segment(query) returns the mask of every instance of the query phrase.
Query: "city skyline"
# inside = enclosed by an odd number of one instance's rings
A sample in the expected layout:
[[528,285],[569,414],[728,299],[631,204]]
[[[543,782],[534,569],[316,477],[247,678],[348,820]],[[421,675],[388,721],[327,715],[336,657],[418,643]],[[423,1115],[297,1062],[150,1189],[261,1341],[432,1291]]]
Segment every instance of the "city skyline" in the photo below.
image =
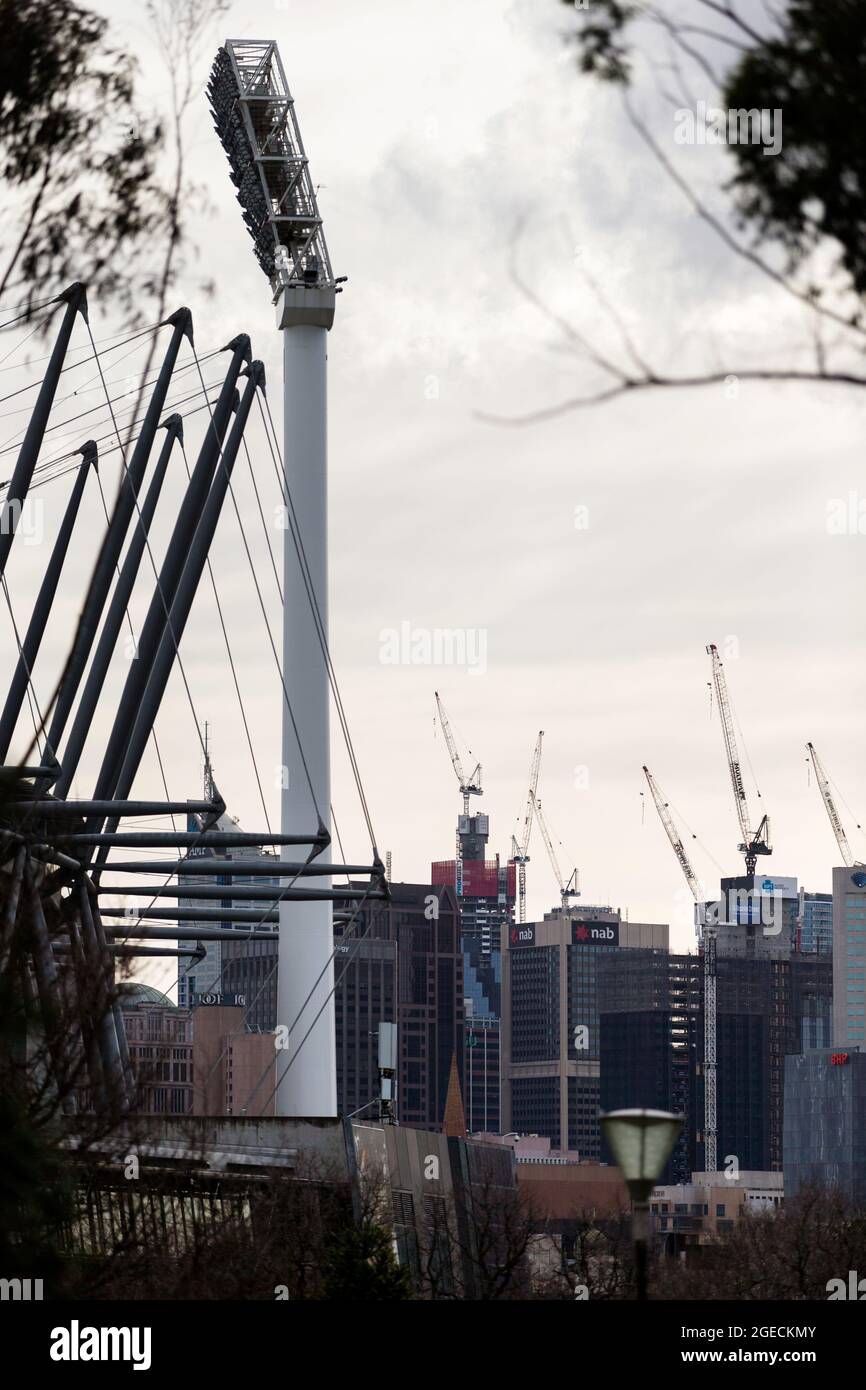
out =
[[[557,9],[489,1],[451,25],[419,4],[383,5],[373,26],[345,3],[313,16],[264,5],[230,9],[220,22],[225,32],[272,31],[287,55],[337,272],[350,275],[330,338],[331,644],[381,852],[392,851],[395,879],[423,883],[431,860],[448,854],[459,804],[443,742],[432,738],[435,687],[484,765],[492,850],[507,857],[538,728],[546,733],[539,793],[553,829],[580,871],[583,900],[610,902],[642,920],[670,920],[679,947],[693,948],[689,926],[675,920],[684,884],[650,805],[640,820],[644,762],[726,874],[738,871],[738,834],[718,727],[708,722],[706,642],[737,639],[740,657],[726,661],[732,696],[773,827],[772,869],[826,892],[837,854],[803,746],[812,739],[856,815],[866,756],[859,734],[863,678],[857,647],[863,620],[851,606],[863,537],[828,532],[828,505],[857,493],[862,406],[844,388],[742,383],[736,400],[719,390],[660,392],[516,429],[485,421],[557,403],[584,373],[555,350],[557,332],[512,281],[509,264],[514,251],[531,283],[555,309],[580,322],[588,304],[575,269],[575,248],[627,303],[634,329],[704,357],[711,337],[745,360],[764,345],[768,312],[787,317],[762,280],[723,256],[674,188],[659,181],[612,98],[580,82]],[[219,293],[210,301],[198,290],[198,266],[186,271],[173,298],[192,306],[198,345],[210,348],[245,327],[273,382],[279,381],[278,343],[266,286],[252,256],[204,100],[194,103],[187,132],[193,158],[207,185],[211,209],[189,215]],[[224,658],[213,650],[214,600],[203,586],[181,651],[203,716],[210,720],[217,780],[232,813],[248,826],[263,819]],[[278,809],[279,691],[229,517],[221,528],[219,578],[271,815]],[[485,634],[485,671],[383,662],[383,641],[400,627]],[[170,709],[157,726],[175,797],[196,796],[202,771],[181,686],[175,677]],[[334,747],[334,809],[348,856],[363,845],[363,825],[345,757]],[[540,838],[528,870],[528,916],[540,917],[558,898]],[[31,596],[40,560],[37,546],[18,548],[8,572],[14,596]],[[724,150],[684,150],[690,173],[709,186],[719,175]],[[73,600],[47,632],[43,669],[59,669]],[[144,77],[158,96],[166,80],[153,46],[140,45]],[[110,7],[118,38],[139,34],[133,6]],[[469,73],[459,55],[484,43],[490,61]],[[48,531],[65,494],[44,489]],[[85,574],[78,552],[70,556],[69,595]],[[158,786],[150,752],[140,778],[142,792]],[[696,870],[712,882],[718,868],[695,848]],[[345,111],[363,99],[365,120],[353,126]],[[85,758],[77,790],[88,793],[93,770]],[[83,514],[96,526],[99,501],[86,497]],[[635,197],[645,207],[641,220],[624,217]],[[842,812],[857,854],[855,817]],[[548,208],[541,222],[532,207],[543,194]],[[99,309],[100,331],[116,327]]]

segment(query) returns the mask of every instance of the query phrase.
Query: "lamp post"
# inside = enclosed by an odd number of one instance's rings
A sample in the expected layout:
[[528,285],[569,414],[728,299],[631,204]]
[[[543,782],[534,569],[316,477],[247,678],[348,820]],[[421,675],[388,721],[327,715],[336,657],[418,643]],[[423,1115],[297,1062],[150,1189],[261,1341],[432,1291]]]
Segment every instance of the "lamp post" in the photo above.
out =
[[649,1197],[677,1140],[684,1118],[661,1110],[634,1108],[609,1112],[600,1118],[604,1135],[624,1178],[633,1203],[632,1228],[635,1251],[637,1299],[644,1302],[647,1298],[647,1275],[649,1228]]

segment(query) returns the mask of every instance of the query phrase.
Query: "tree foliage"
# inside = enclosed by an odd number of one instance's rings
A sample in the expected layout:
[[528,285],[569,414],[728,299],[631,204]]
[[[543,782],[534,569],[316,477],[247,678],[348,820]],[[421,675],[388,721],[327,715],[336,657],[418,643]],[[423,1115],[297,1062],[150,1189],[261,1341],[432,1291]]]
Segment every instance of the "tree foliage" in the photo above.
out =
[[866,74],[866,9],[861,0],[791,0],[780,10],[739,11],[732,0],[699,0],[685,9],[672,7],[663,0],[623,3],[619,0],[593,0],[586,9],[577,8],[579,23],[575,36],[581,70],[601,80],[626,86],[633,82],[637,55],[648,51],[653,31],[665,36],[684,62],[690,59],[710,78],[722,61],[720,101],[727,109],[781,110],[785,142],[780,157],[767,157],[760,143],[730,144],[728,150],[737,167],[731,183],[742,225],[749,225],[759,239],[774,239],[788,251],[792,270],[828,236],[841,247],[839,260],[859,295],[866,292],[866,146],[861,106]]
[[859,295],[866,293],[866,141],[862,116],[863,93],[866,88],[866,7],[858,0],[791,0],[780,35],[770,37],[743,55],[728,75],[723,101],[729,107],[780,110],[783,118],[783,151],[781,157],[766,158],[760,145],[743,143],[729,147],[738,169],[732,181],[741,217],[764,237],[777,239],[788,251],[792,269],[829,236],[841,247],[839,261]]
[[14,191],[14,218],[7,217],[1,248],[0,292],[17,291],[23,303],[32,304],[76,279],[85,280],[92,297],[118,296],[129,305],[133,281],[140,292],[150,290],[147,267],[139,263],[131,276],[130,268],[146,244],[161,238],[167,229],[167,206],[155,171],[164,133],[159,119],[145,119],[136,108],[135,61],[108,40],[108,21],[69,0],[0,0],[0,24],[5,39],[0,51],[0,158],[5,185]]

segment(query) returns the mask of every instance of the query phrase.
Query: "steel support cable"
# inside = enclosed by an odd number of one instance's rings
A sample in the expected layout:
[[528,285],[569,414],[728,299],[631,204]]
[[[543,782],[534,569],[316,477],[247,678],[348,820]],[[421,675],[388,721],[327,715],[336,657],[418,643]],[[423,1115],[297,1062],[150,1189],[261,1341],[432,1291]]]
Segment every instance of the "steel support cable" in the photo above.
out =
[[[161,779],[167,803],[171,801],[161,753],[158,742],[155,725],[151,731]],[[99,494],[107,526],[111,523],[100,476],[97,469],[96,474]],[[128,606],[126,606],[124,611],[131,639],[135,646],[136,640],[135,633]],[[119,560],[115,564],[115,572],[119,580],[121,571]],[[176,829],[174,816],[171,814],[172,830]],[[139,513],[139,521],[142,525],[141,518]]]
[[[153,675],[171,608],[184,586],[185,573],[193,583],[192,551],[213,495],[214,469],[219,441],[233,411],[239,409],[240,399],[236,384],[243,363],[249,360],[250,348],[248,335],[240,334],[225,346],[233,354],[217,399],[218,427],[214,429],[214,439],[206,429],[193,473],[193,486],[186,489],[173,524],[155,589],[151,595],[139,645],[139,664],[131,666],[104,750],[94,796],[101,800],[116,791],[132,740],[137,739],[140,754],[146,741],[135,735],[135,724]],[[195,566],[197,587],[204,560],[204,551],[198,546],[200,554]],[[163,671],[161,699],[171,672],[170,667]],[[166,639],[163,661],[170,652],[170,642]],[[148,420],[153,416],[154,404],[152,399],[148,409]],[[100,863],[107,857],[100,852]],[[111,843],[107,835],[102,843]],[[140,440],[135,452],[140,452]]]
[[[78,449],[64,451],[45,460],[34,469],[35,475],[78,454]],[[202,394],[201,387],[197,385],[192,392],[175,400],[166,399],[164,409],[169,411],[190,401],[198,399]],[[116,428],[112,428],[106,434],[96,437],[93,442],[98,445],[117,436]],[[124,410],[116,413],[115,424],[132,413],[135,407],[128,407]],[[100,451],[103,457],[120,446],[116,444],[111,448]],[[217,382],[208,384],[207,390],[213,389],[222,383]],[[98,425],[109,423],[110,416],[106,416],[105,420],[94,423]],[[140,435],[136,435],[126,442],[135,443]],[[6,485],[5,481],[0,483],[0,489]],[[105,409],[102,403],[97,409]],[[63,424],[71,423],[71,421],[63,422]],[[14,444],[11,448],[18,447]]]
[[[171,574],[164,587],[172,602],[165,621],[159,622],[159,604],[153,599],[141,642],[147,650],[140,669],[129,680],[103,762],[95,796],[103,797],[109,784],[115,798],[128,797],[148,741],[149,728],[163,701],[174,666],[175,658],[195,601],[209,551],[213,545],[224,506],[226,494],[255,395],[264,383],[264,367],[260,360],[252,360],[245,369],[246,383],[239,399],[222,458],[222,473],[216,451],[208,439],[199,456],[193,476],[194,486],[186,492],[191,504],[197,507],[197,493],[202,482],[207,484],[212,468],[216,467],[191,540],[183,536],[186,505],[182,508],[170,546],[173,566],[181,559],[176,582]],[[243,334],[236,342],[234,358],[221,399],[218,433],[222,431],[230,403],[237,399],[238,392],[232,392],[241,357],[248,355],[249,339]],[[92,844],[111,845],[119,818],[108,816],[108,833],[95,835]],[[320,836],[318,831],[305,842],[314,843]],[[97,860],[104,861],[107,856],[101,849]],[[158,632],[151,651],[150,640]],[[196,730],[203,747],[201,729]]]
[[[4,396],[0,396],[0,404],[5,402],[41,385],[44,378],[40,378]],[[154,331],[151,329],[147,329],[131,336],[113,347],[105,349],[106,352],[112,352],[132,341]],[[95,350],[93,355],[78,362],[65,364],[60,370],[60,374],[83,365],[87,362],[95,359]],[[95,340],[90,336],[91,345],[95,347]],[[161,323],[158,327],[164,326]]]
[[[248,933],[237,929],[231,930],[231,940],[241,939],[255,940],[259,926],[263,925],[266,916],[281,900],[282,895],[295,884],[302,875],[303,868],[310,864],[315,856],[312,851],[308,856],[304,864],[283,888],[280,898],[276,899],[265,908],[259,922],[252,925]],[[278,957],[271,969],[265,977],[256,994],[248,1005],[245,1005],[245,1024],[249,1013],[255,1005],[278,969]],[[206,1085],[220,1063],[227,1054],[228,1046],[227,1042],[207,1074],[202,1084]],[[225,964],[221,963],[220,972],[216,981],[216,988],[209,992],[220,993]],[[192,963],[184,969],[184,975],[189,975],[196,964]],[[260,1078],[257,1088],[263,1077]]]
[[[41,324],[37,324],[30,332],[10,349],[0,360],[0,364],[4,363],[20,349],[35,333],[39,331]],[[15,366],[4,370],[15,370],[19,369],[19,364],[15,364]]]
[[[743,750],[756,795],[759,800],[763,799],[750,756],[748,746],[744,738],[742,728],[739,721],[735,707],[729,693],[728,697],[734,722],[736,726],[739,741],[739,745]],[[750,825],[749,830],[750,835],[754,833],[755,827]]]
[[[58,406],[81,397],[86,394],[101,390],[101,386],[98,373],[85,379],[85,381],[64,396],[58,398],[55,403]],[[8,412],[4,412],[0,417],[0,419],[4,419],[11,418],[16,415],[24,414],[28,408],[27,406],[22,406]],[[128,353],[124,354],[114,365],[116,366],[140,350],[137,342]],[[122,394],[128,394],[137,393],[142,390],[142,383],[139,381],[130,391]],[[115,385],[120,378],[114,377],[107,377],[110,384]],[[82,365],[86,362],[92,360],[92,358],[83,359],[81,364],[72,363],[71,366]],[[60,422],[49,428],[54,429],[60,428],[64,422]],[[104,407],[101,402],[95,409],[103,409]],[[160,324],[156,326],[157,329],[165,325]],[[109,348],[105,351],[112,351],[115,349]],[[118,344],[117,348],[125,344]],[[79,417],[70,417],[71,420]],[[4,448],[1,452],[7,452]],[[116,397],[115,400],[122,398]],[[131,374],[127,373],[127,377]],[[93,385],[94,382],[98,384]],[[89,412],[82,412],[85,414]]]
[[[231,483],[229,477],[228,487],[239,526],[243,543],[273,655],[288,713],[290,718],[315,812],[321,824],[325,824],[317,799],[294,713],[289,698],[282,666],[276,648],[245,532]],[[217,468],[223,466],[223,450],[220,446]],[[203,384],[203,378],[199,366],[199,376]],[[211,409],[210,415],[213,427],[213,413]],[[195,348],[191,345],[194,356]]]
[[[36,747],[39,748],[39,731],[44,728],[43,720],[30,669],[27,667],[27,694],[28,704],[34,725],[34,738]],[[0,579],[13,628],[14,635],[20,658],[26,662],[22,643],[12,605],[7,582],[4,574]],[[40,749],[40,759],[43,755],[43,749]],[[36,712],[34,715],[34,703]],[[38,715],[38,725],[36,715]]]
[[[4,306],[0,306],[0,312],[11,312],[14,310],[19,310],[23,311],[10,321],[11,324],[22,318],[27,318],[40,309],[56,302],[57,296],[55,295],[43,300],[39,300],[29,304],[26,300],[14,305]],[[7,325],[0,325],[1,329]]]
[[[105,410],[104,401],[96,405],[46,427],[45,434],[61,429],[76,422],[93,413]],[[19,438],[11,438],[0,445],[0,457],[7,453],[12,452],[21,443]],[[140,382],[128,390],[112,398],[113,405],[129,396],[138,394],[142,389],[142,383]],[[194,363],[175,370],[172,374],[173,381],[194,368]],[[202,356],[201,361],[208,361],[219,354],[223,349],[217,349]],[[159,375],[158,370],[153,373],[152,379],[143,383],[145,389],[157,380]],[[77,391],[55,403],[60,404],[83,393]],[[137,408],[133,405],[120,412],[118,417],[128,414]],[[96,422],[97,426],[107,422],[107,415],[105,420]],[[113,384],[109,378],[109,384]]]
[[[30,489],[49,483],[80,467],[80,464],[74,464],[57,472],[41,476],[42,471],[76,457],[81,450],[71,450],[66,453],[59,455],[37,467],[34,471],[36,478]],[[173,411],[187,402],[198,398],[201,394],[199,387],[190,396],[166,402],[165,409]],[[103,459],[124,446],[116,443],[106,448],[100,448],[100,457]],[[206,407],[209,402],[205,401],[200,405],[185,411],[184,418],[188,418]],[[93,441],[99,446],[104,440],[114,437],[114,431]],[[135,435],[127,442],[134,445],[138,440],[140,435]],[[210,385],[208,389],[214,389],[221,384],[217,382]],[[0,482],[0,492],[7,485]]]
[[376,852],[376,839],[360,772],[325,631],[320,612],[294,507],[285,477],[285,471],[270,411],[269,404],[266,400],[262,416],[264,422],[266,412],[273,438],[272,444],[266,424],[265,431],[283,497],[286,504],[290,528],[315,625],[338,715],[372,848]]
[[[266,425],[265,431],[278,480],[286,505],[290,527],[317,633],[340,722],[372,848],[376,851],[376,841],[359,767],[357,761],[339,686],[320,612],[294,507],[287,485],[281,456],[278,464]],[[269,407],[266,402],[268,418],[278,453],[279,449]]]
[[[112,334],[103,335],[95,340],[99,344],[110,342],[117,338],[125,337],[127,333],[127,328]],[[39,357],[28,359],[31,364],[49,360],[51,354],[45,354]],[[83,347],[70,347],[69,352],[71,353],[83,351]],[[147,331],[162,326],[158,324],[147,325]],[[19,369],[15,366],[2,368],[2,371],[17,370]]]
[[[347,863],[341,836],[339,830],[333,805],[331,803],[330,808],[331,818],[341,858],[343,864]],[[351,877],[347,871],[346,875],[347,881],[350,881]]]
[[265,519],[251,455],[245,439],[243,440],[243,446],[260,517],[267,550],[270,558],[281,606],[284,600],[282,587],[270,539],[270,534]]
[[[318,1021],[352,964],[360,947],[372,928],[373,920],[372,913],[364,931],[359,937],[354,938],[355,948],[351,953],[341,973],[335,979],[331,988],[297,1047],[293,1051],[284,1068],[264,1102],[265,1106],[269,1105],[315,1027]],[[328,961],[323,968],[289,1030],[295,1026],[333,958],[336,951],[332,951]],[[351,928],[355,919],[364,906],[370,891],[369,885],[357,906],[354,910],[347,926]],[[250,1096],[250,1101],[256,1093],[270,1066],[268,1066]]]
[[358,765],[338,684],[322,622],[297,519],[285,479],[284,469],[278,461],[265,423],[265,432],[279,486],[286,506],[287,516],[315,626],[319,643],[325,662],[329,683],[333,694],[342,731],[373,850],[376,851],[376,842]]
[[[271,911],[280,904],[286,892],[292,888],[299,878],[303,876],[303,871],[313,860],[319,852],[313,847],[302,865],[283,887],[279,896],[262,909],[262,914],[258,922],[251,925],[248,930],[233,929],[229,938],[233,941],[253,940],[257,939],[258,928],[264,924],[266,918]],[[250,1004],[245,1006],[245,1021],[247,1014],[255,1005],[278,968],[278,960],[266,976]],[[206,1085],[218,1065],[226,1054],[228,1049],[227,1043],[214,1063],[203,1083]],[[145,915],[156,900],[156,893],[148,907],[141,910],[138,915],[136,922],[140,925],[142,915]],[[222,985],[223,965],[217,978],[217,986]],[[184,969],[184,974],[189,975],[193,967],[192,963]],[[264,1078],[267,1068],[257,1084],[256,1091]],[[332,950],[328,965],[336,952]],[[315,989],[318,983],[318,979],[312,988]],[[167,884],[169,880],[167,877],[163,886]],[[185,858],[189,857],[189,850]],[[189,902],[196,901],[192,898]],[[180,929],[180,918],[178,924]]]
[[[268,1105],[278,1089],[280,1083],[306,1040],[355,957],[358,948],[366,937],[372,926],[372,919],[362,936],[356,939],[356,949],[347,962],[344,970],[339,976],[301,1042],[264,1103]],[[289,1028],[288,1033],[296,1025],[320,981],[336,955],[336,947],[334,947],[326,963]],[[369,893],[368,887],[361,901],[353,911],[341,941],[345,940]],[[253,1090],[247,1098],[247,1105],[258,1092],[270,1069],[269,1061],[262,1072]],[[262,985],[262,990],[277,969],[278,961],[269,973]],[[228,1050],[227,1045],[217,1062],[221,1060]]]
[[[245,707],[238,679],[235,663],[211,562],[208,555],[206,563],[229,663],[256,782],[264,814],[267,831],[271,834],[271,826],[256,757],[252,741]],[[191,472],[182,440],[181,450],[188,479],[191,482]]]
[[[171,623],[167,622],[178,668],[180,672],[195,725],[197,735],[203,754],[206,752],[197,713],[183,664],[180,657],[178,646]],[[156,586],[161,598],[168,619],[170,606],[166,602],[159,574],[153,555],[149,537],[143,527],[140,504],[134,489],[131,488],[138,524],[144,532],[145,547],[156,581]],[[115,422],[115,427],[124,473],[128,475],[128,469],[125,450],[120,437],[120,432]],[[101,363],[94,343],[94,354],[101,374]],[[109,401],[109,407],[114,420],[114,413]],[[108,393],[106,387],[106,397],[108,401]],[[88,335],[90,330],[88,323]]]
[[713,863],[721,875],[725,872],[723,867],[715,857],[710,849],[692,829],[690,825],[670,797],[665,797],[666,804],[670,806],[674,812],[678,823],[683,825],[688,833]]

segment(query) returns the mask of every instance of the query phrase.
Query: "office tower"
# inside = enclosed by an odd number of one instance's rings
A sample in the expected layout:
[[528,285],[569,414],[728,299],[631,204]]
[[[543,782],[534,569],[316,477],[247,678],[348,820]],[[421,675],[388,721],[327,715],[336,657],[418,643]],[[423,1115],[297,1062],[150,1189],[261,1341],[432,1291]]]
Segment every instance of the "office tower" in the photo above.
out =
[[[743,934],[737,926],[730,942],[725,928],[719,932],[717,962],[717,1115],[719,1168],[735,1160],[739,1170],[779,1171],[782,1165],[784,1057],[828,1042],[833,970],[829,959],[772,947],[774,954],[755,957],[742,954]],[[703,963],[700,956],[671,956],[666,966],[634,954],[604,973],[601,986],[601,1102],[604,1109],[641,1104],[684,1113],[689,1134],[682,1136],[667,1181],[688,1182],[690,1171],[703,1169]],[[691,1056],[690,1069],[682,1063],[687,1053]]]
[[753,958],[785,958],[797,945],[799,910],[799,896],[796,878],[755,873],[721,879],[720,937],[724,933],[727,954]]
[[[699,1162],[698,1138],[702,1138],[703,1084],[699,1074],[703,1055],[703,960],[698,955],[674,955],[661,950],[640,949],[608,955],[600,963],[598,974],[600,1105],[603,1111],[639,1107],[669,1111],[684,1116],[683,1126],[660,1181],[664,1183],[688,1183]],[[607,1163],[613,1161],[605,1143],[598,1151]]]
[[818,1185],[839,1190],[862,1209],[866,1204],[866,1053],[852,1047],[848,1049],[825,1049],[787,1057],[785,1069],[784,1177],[786,1198],[794,1197],[805,1186]]
[[833,1030],[832,1047],[837,1048],[866,1046],[866,870],[855,867],[834,867],[832,876],[833,894]]
[[[192,963],[181,955],[178,965],[178,1002],[181,1007],[193,1007],[199,997],[228,993],[245,995],[249,1026],[257,1030],[274,1027],[272,1019],[276,1012],[276,942],[272,939],[250,945],[249,938],[257,930],[247,922],[239,922],[235,929],[244,934],[245,939],[236,943],[220,940],[205,942],[205,958]],[[232,883],[278,884],[278,877],[266,875],[236,875],[230,879],[224,874],[188,874],[178,873],[178,886],[193,888],[207,884],[225,884],[226,896],[218,901],[220,909],[231,909],[234,905],[231,892]],[[229,851],[193,846],[188,853],[188,859],[216,858],[266,861],[277,857],[272,851],[246,846],[241,850]],[[213,899],[182,899],[185,906],[202,909],[213,905]],[[238,830],[237,822],[223,814],[216,826],[216,830]],[[187,819],[187,830],[201,830],[199,818],[192,813]],[[258,929],[272,937],[273,925],[263,921]],[[214,922],[212,926],[232,931],[232,923]],[[180,941],[181,948],[196,949],[195,941]],[[263,919],[271,904],[261,903],[261,915]],[[185,921],[181,918],[178,925],[182,929]]]
[[502,1130],[546,1135],[558,1150],[579,1152],[586,1159],[599,1159],[601,1148],[600,1125],[598,976],[605,960],[621,960],[637,951],[667,953],[669,928],[665,925],[628,923],[612,908],[588,906],[553,910],[541,921],[502,928],[503,972],[502,1059],[503,1083]]
[[[359,1113],[359,1119],[369,1120],[377,1117],[376,1101],[380,1093],[378,1066],[378,1030],[380,1022],[397,1022],[397,941],[363,935],[369,919],[358,920],[343,938],[343,929],[338,918],[335,922],[335,1003],[338,1112],[345,1117]],[[397,1077],[397,1112],[399,1116],[407,1074]],[[398,1029],[398,1049],[402,1040]]]
[[435,1130],[443,1125],[452,1062],[455,1058],[461,1089],[465,1093],[464,1051],[463,966],[456,897],[452,888],[423,884],[391,883],[391,901],[363,903],[360,895],[356,905],[335,921],[335,997],[339,1112],[344,1115],[370,1104],[368,1115],[374,1115],[379,1090],[374,1036],[381,1021],[398,1023],[398,1061],[396,1108],[400,1123]]
[[465,1062],[464,1099],[468,1132],[500,1132],[502,958],[500,940],[501,928],[514,922],[516,871],[513,861],[502,865],[498,855],[488,860],[489,817],[482,814],[458,816],[460,857],[431,864],[431,883],[454,889],[460,907],[460,935],[464,961]]
[[833,893],[811,893],[800,890],[798,922],[799,932],[798,949],[803,953],[831,956],[833,947]]

